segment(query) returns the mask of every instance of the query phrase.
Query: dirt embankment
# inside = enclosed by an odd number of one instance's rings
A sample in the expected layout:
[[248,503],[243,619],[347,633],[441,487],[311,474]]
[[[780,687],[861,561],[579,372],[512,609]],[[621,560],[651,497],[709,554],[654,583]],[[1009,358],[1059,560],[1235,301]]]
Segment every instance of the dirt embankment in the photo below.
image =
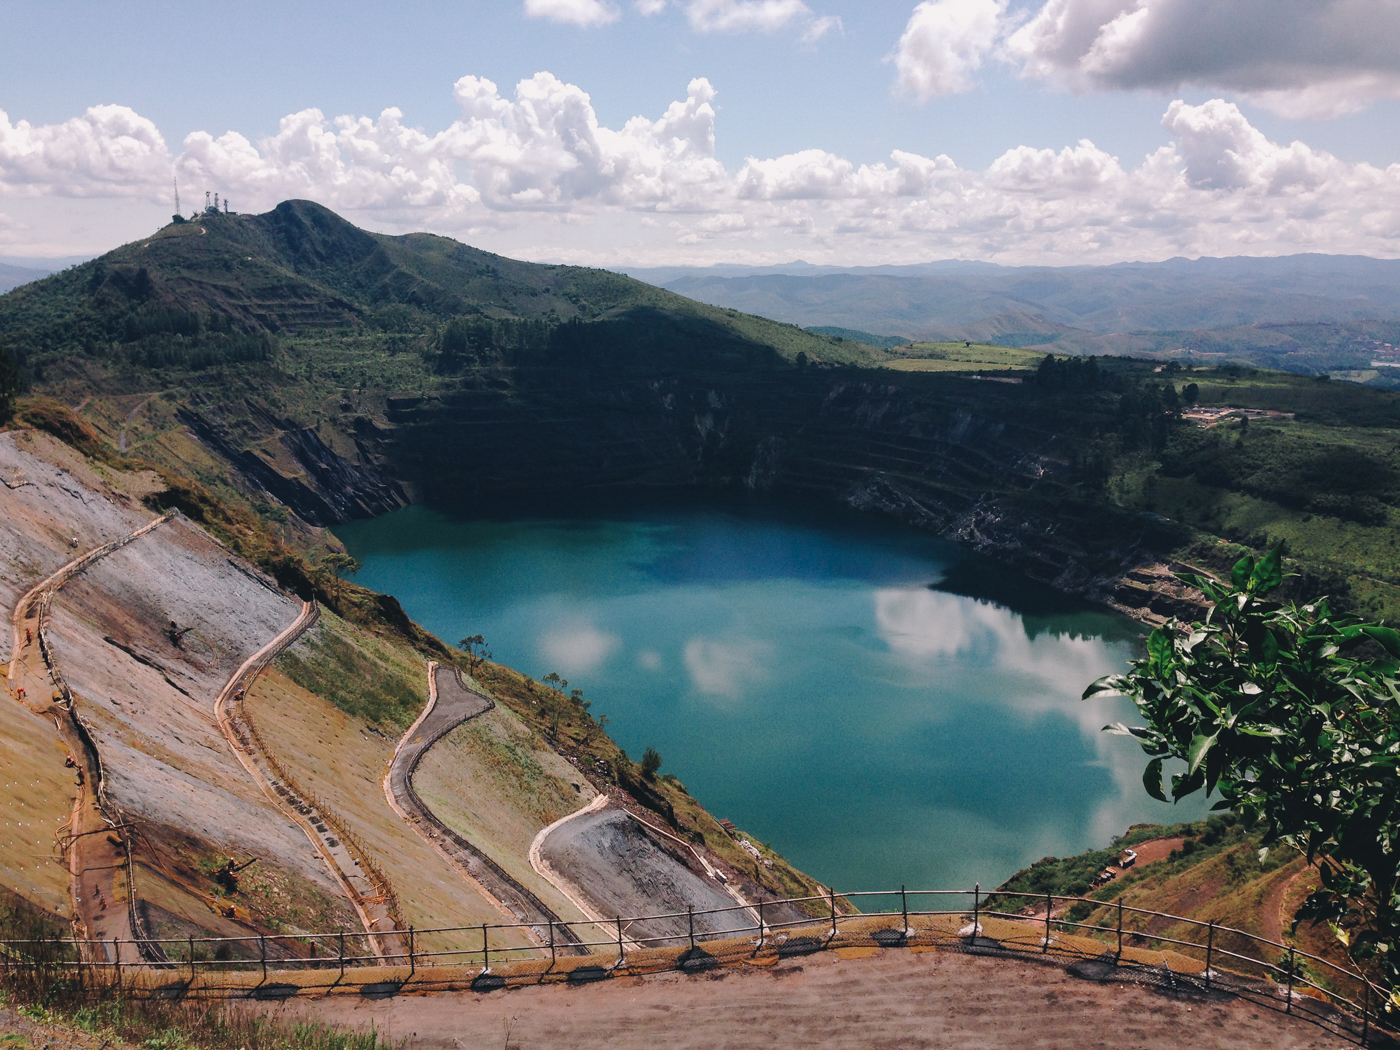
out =
[[1329,1050],[1354,1045],[1301,1020],[1240,1000],[1213,1002],[1173,998],[1138,985],[1094,983],[1074,978],[1058,965],[934,952],[858,949],[850,953],[869,957],[844,959],[835,951],[759,967],[720,968],[696,975],[674,974],[623,978],[588,986],[548,985],[490,994],[449,993],[353,1003],[331,998],[262,1009],[284,1019],[311,1019],[376,1030],[388,1042],[418,1048],[517,1050],[541,1047],[703,1050],[774,1045],[849,1050],[883,1047],[971,1050],[1004,1047],[1026,1050],[1084,1050],[1085,1046],[1132,1050],[1176,1046],[1221,1050],[1269,1047],[1278,1050]]
[[[130,937],[127,920],[150,908],[197,933],[246,934],[249,928],[219,915],[211,908],[209,872],[199,868],[223,854],[255,855],[287,876],[282,881],[328,899],[338,892],[296,828],[278,817],[234,760],[212,719],[212,698],[243,660],[294,619],[298,604],[197,529],[176,519],[89,563],[47,599],[44,660],[30,668],[41,648],[37,617],[22,618],[17,636],[24,653],[25,705],[12,702],[0,739],[9,807],[23,811],[11,849],[0,862],[6,884],[53,913],[67,916],[71,896],[99,906],[83,916],[90,935]],[[83,551],[128,537],[153,518],[138,503],[154,479],[98,468],[42,434],[22,433],[0,435],[0,471],[7,512],[0,524],[0,589],[11,601]],[[54,839],[60,829],[83,832],[82,843],[109,841],[103,826],[77,828],[74,794],[102,789],[101,815],[117,824],[136,823],[109,836],[117,849],[100,868],[108,874],[69,878],[67,859],[79,855]],[[74,698],[76,744],[62,731],[68,712],[37,710],[65,683]],[[142,900],[128,910],[122,837],[137,844],[136,884]],[[166,848],[167,828],[180,846]]]
[[[695,909],[699,913],[694,919],[696,935],[732,934],[756,925],[750,915],[740,908],[720,884],[699,875],[673,857],[641,823],[625,811],[611,807],[579,816],[556,827],[541,844],[541,855],[551,869],[565,877],[600,917],[647,916]],[[689,921],[685,916],[668,919],[650,919],[624,924],[623,936],[634,943],[671,944],[690,937]]]

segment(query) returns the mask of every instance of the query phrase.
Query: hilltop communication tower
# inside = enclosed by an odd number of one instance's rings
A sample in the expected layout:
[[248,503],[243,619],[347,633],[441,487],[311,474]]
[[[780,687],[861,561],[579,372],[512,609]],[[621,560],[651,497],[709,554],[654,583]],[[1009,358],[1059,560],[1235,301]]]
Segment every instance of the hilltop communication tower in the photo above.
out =
[[175,208],[175,214],[179,215],[181,211],[179,199],[178,184],[178,177],[173,177]]

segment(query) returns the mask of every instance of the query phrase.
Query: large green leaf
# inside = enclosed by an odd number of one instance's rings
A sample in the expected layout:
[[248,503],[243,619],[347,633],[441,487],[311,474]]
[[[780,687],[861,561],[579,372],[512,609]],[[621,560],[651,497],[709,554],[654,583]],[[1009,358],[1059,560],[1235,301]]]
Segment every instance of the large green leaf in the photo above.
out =
[[1151,632],[1147,641],[1149,660],[1154,670],[1160,673],[1167,668],[1173,649],[1172,637],[1167,627],[1158,627]]
[[1218,739],[1219,731],[1209,735],[1199,733],[1193,736],[1188,752],[1188,773],[1195,774],[1204,761],[1207,755]]
[[1282,581],[1281,561],[1282,543],[1274,546],[1258,563],[1253,566],[1248,579],[1248,588],[1251,593],[1262,594],[1267,593],[1280,585]]
[[1160,801],[1167,802],[1162,782],[1162,775],[1163,761],[1159,758],[1149,762],[1143,775],[1143,784],[1149,795]]
[[1244,589],[1248,584],[1255,567],[1255,562],[1252,556],[1246,555],[1240,559],[1233,567],[1231,573],[1231,583],[1235,589]]
[[1377,625],[1363,625],[1360,631],[1383,647],[1390,656],[1400,658],[1400,632],[1390,628]]

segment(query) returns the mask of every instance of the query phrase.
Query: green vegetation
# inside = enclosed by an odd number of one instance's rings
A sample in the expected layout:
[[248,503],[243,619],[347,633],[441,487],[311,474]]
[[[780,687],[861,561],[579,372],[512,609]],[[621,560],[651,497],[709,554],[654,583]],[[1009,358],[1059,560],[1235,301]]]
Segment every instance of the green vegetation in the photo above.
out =
[[1357,960],[1375,960],[1391,989],[1400,987],[1400,848],[1396,847],[1400,722],[1395,713],[1400,690],[1400,631],[1333,616],[1324,599],[1303,605],[1272,602],[1266,597],[1283,582],[1278,547],[1261,559],[1241,558],[1227,584],[1195,574],[1181,574],[1214,604],[1207,618],[1182,630],[1175,622],[1151,632],[1145,658],[1134,661],[1128,674],[1107,676],[1087,688],[1085,696],[1116,693],[1131,697],[1147,725],[1142,727],[1113,726],[1110,730],[1137,738],[1150,759],[1143,780],[1149,794],[1165,800],[1162,777],[1164,759],[1185,761],[1186,772],[1172,776],[1171,796],[1177,800],[1200,790],[1221,792],[1217,808],[1231,807],[1249,825],[1262,825],[1265,848],[1281,843],[1319,862],[1321,883],[1298,912],[1299,920],[1328,923]]
[[887,363],[887,367],[901,371],[922,372],[1017,371],[1024,371],[1036,368],[1046,355],[1033,351],[1004,346],[970,342],[922,342],[908,343],[897,348],[895,358]]
[[[1260,832],[1248,830],[1234,813],[1224,813],[1199,821],[1165,825],[1137,825],[1125,834],[1114,838],[1107,849],[1090,850],[1067,858],[1045,857],[1004,882],[988,900],[989,909],[1012,912],[1042,904],[1047,893],[1060,897],[1088,897],[1107,902],[1149,878],[1160,882],[1242,844],[1249,845],[1243,856],[1254,859],[1252,869],[1235,859],[1236,882],[1273,869],[1291,859],[1285,851],[1278,851],[1265,866],[1258,861],[1257,851]],[[1149,868],[1129,868],[1108,884],[1095,889],[1093,882],[1098,873],[1118,861],[1123,851],[1148,840],[1182,838],[1182,845]],[[1066,914],[1073,921],[1080,921],[1094,910],[1092,905],[1076,904]]]
[[902,336],[883,336],[859,330],[832,326],[806,326],[806,331],[840,341],[850,341],[862,343],[884,349],[897,347],[909,341]]
[[645,751],[640,765],[644,777],[653,781],[661,767],[663,760],[661,754],[652,747],[648,747]]
[[422,668],[398,647],[357,630],[333,614],[325,613],[318,625],[279,657],[275,666],[299,686],[319,695],[347,713],[387,727],[406,728],[416,718],[424,703]]
[[[145,239],[0,297],[0,344],[41,383],[78,359],[123,376],[165,375],[275,361],[286,333],[340,330],[375,334],[376,348],[392,356],[411,350],[432,360],[428,372],[451,372],[467,363],[569,355],[618,337],[642,354],[668,353],[678,335],[767,349],[779,360],[793,361],[800,351],[813,361],[860,362],[871,360],[871,347],[828,339],[792,326],[705,305],[609,271],[517,262],[426,233],[392,237],[359,230],[320,205],[289,200],[263,216],[208,215],[193,223],[172,224]],[[746,368],[753,358],[743,354],[734,360]]]

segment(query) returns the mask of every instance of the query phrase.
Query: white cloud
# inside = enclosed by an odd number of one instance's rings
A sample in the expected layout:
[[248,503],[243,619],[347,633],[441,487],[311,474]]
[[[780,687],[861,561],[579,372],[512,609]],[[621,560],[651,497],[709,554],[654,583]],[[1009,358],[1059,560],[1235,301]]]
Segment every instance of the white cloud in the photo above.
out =
[[171,159],[164,140],[153,123],[125,106],[103,105],[89,108],[84,115],[56,125],[33,126],[24,120],[12,125],[7,114],[0,109],[0,190],[9,195],[56,195],[73,197],[134,196],[149,194],[152,183],[171,180]]
[[664,666],[664,659],[661,654],[653,650],[643,650],[637,654],[636,663],[642,669],[650,671],[660,671]]
[[[1017,263],[1106,262],[1188,255],[1283,254],[1304,251],[1400,256],[1400,167],[1350,163],[1301,142],[1272,143],[1234,104],[1218,99],[1195,106],[1178,101],[1165,108],[1161,147],[1132,166],[1085,140],[1058,150],[1014,147],[981,171],[962,168],[951,158],[894,150],[884,162],[861,164],[819,148],[746,161],[733,171],[716,159],[716,90],[702,77],[657,117],[636,116],[615,128],[601,123],[586,91],[541,72],[505,95],[489,80],[467,75],[454,86],[460,116],[436,133],[409,124],[397,108],[373,117],[328,117],[314,109],[288,115],[273,135],[255,142],[236,132],[191,134],[173,158],[153,123],[126,108],[101,106],[60,125],[35,126],[0,115],[0,198],[12,199],[9,214],[37,228],[58,230],[50,202],[134,197],[167,214],[172,168],[189,194],[218,189],[241,211],[265,210],[290,197],[313,198],[369,227],[391,232],[430,228],[512,255],[597,265],[723,261],[768,263],[797,258],[848,265],[958,257]],[[89,250],[95,230],[127,229],[93,213],[78,250]],[[47,254],[71,254],[54,234],[38,234]]]
[[840,17],[827,15],[813,18],[798,40],[801,44],[810,46],[815,44],[832,30],[842,31],[844,27]]
[[649,17],[661,13],[667,7],[667,0],[635,0],[634,7],[641,15]]
[[684,650],[684,662],[695,689],[700,693],[738,699],[743,693],[747,685],[764,681],[768,676],[767,668],[772,659],[773,647],[768,643],[752,639],[713,639],[695,637],[687,641]]
[[973,76],[995,44],[1007,0],[923,0],[914,10],[890,59],[896,67],[896,91],[926,101],[934,97],[969,91],[973,85]]
[[1078,90],[1128,90],[1140,88],[1174,91],[1189,85],[1233,91],[1286,116],[1327,117],[1361,108],[1374,99],[1400,96],[1400,5],[1393,0],[1130,0],[1049,0],[1023,25],[1007,36],[1005,52],[1028,76],[1050,79]]
[[566,675],[586,673],[597,669],[617,647],[619,639],[588,624],[572,624],[554,628],[541,637],[539,644],[540,653],[551,669],[561,671]]
[[529,17],[541,18],[559,23],[588,27],[599,26],[617,21],[621,13],[615,5],[598,0],[524,0],[524,13]]
[[690,25],[696,32],[772,32],[811,17],[811,9],[801,0],[689,0],[685,11]]

